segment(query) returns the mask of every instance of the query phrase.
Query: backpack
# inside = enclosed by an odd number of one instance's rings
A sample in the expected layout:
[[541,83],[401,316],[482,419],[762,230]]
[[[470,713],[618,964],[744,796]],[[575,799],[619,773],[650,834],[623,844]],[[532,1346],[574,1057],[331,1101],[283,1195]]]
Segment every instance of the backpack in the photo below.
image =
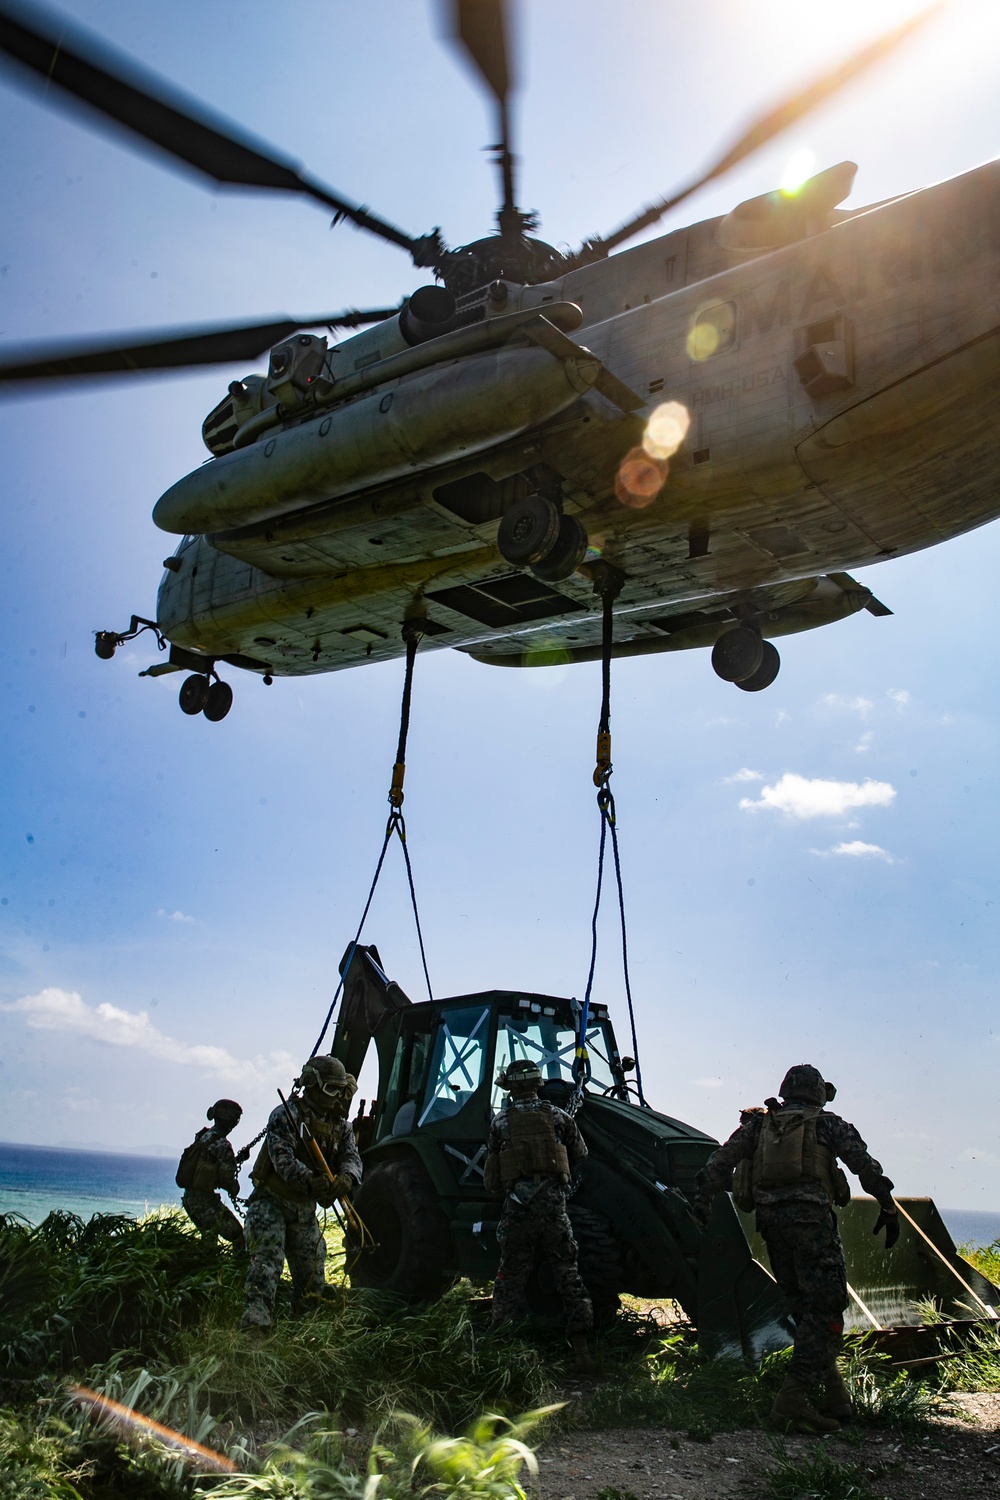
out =
[[816,1120],[821,1111],[813,1106],[793,1109],[769,1110],[762,1124],[757,1146],[752,1159],[739,1163],[734,1173],[733,1195],[738,1208],[748,1211],[754,1207],[758,1188],[773,1190],[793,1189],[800,1184],[818,1185],[825,1190],[831,1203],[840,1206],[850,1201],[850,1186],[832,1151],[816,1138]]
[[199,1132],[194,1141],[186,1147],[182,1153],[175,1177],[176,1185],[183,1190],[213,1191],[219,1187],[218,1167],[207,1155],[207,1136],[211,1133],[207,1130]]

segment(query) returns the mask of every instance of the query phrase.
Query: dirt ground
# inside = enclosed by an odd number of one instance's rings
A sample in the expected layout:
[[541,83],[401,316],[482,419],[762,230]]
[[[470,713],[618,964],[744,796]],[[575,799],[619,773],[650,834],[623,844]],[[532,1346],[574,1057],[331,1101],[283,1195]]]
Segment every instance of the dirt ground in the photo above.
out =
[[[618,1492],[611,1500],[721,1500],[729,1496],[750,1500],[758,1492],[760,1475],[767,1470],[777,1435],[758,1431],[717,1434],[709,1443],[691,1440],[683,1433],[649,1427],[558,1434],[540,1447],[537,1492],[543,1500],[593,1500],[609,1487]],[[1000,1394],[955,1397],[963,1414],[933,1420],[929,1435],[907,1442],[879,1429],[847,1427],[844,1435],[824,1439],[794,1436],[783,1439],[789,1455],[799,1460],[822,1442],[832,1458],[860,1465],[867,1473],[865,1482],[874,1495],[899,1500],[996,1500],[1000,1495]]]

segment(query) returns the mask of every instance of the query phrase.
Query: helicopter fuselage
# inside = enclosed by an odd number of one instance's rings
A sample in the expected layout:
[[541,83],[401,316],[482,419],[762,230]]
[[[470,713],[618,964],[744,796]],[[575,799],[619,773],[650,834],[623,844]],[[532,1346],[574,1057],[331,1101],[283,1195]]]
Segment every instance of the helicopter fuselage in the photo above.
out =
[[[615,606],[618,655],[710,645],[737,621],[752,618],[764,638],[829,622],[877,602],[846,571],[933,545],[1000,516],[1000,274],[1000,165],[994,163],[880,206],[830,215],[825,228],[774,248],[735,244],[731,216],[682,229],[542,285],[496,288],[479,321],[382,358],[372,329],[332,353],[363,349],[351,382],[328,378],[312,405],[257,417],[255,438],[196,470],[160,500],[155,518],[169,529],[190,531],[169,563],[158,595],[157,623],[185,666],[202,657],[277,676],[325,672],[401,654],[403,619],[425,618],[428,647],[451,646],[498,665],[592,659],[600,645],[600,615],[591,566],[600,557],[625,575]],[[504,513],[529,494],[539,494],[587,528],[588,553],[566,577],[511,564],[497,544]],[[642,447],[647,420],[667,400],[685,406],[691,425],[659,492],[630,494],[620,481],[623,461]],[[769,233],[782,236],[780,202]],[[614,399],[614,379],[635,401]]]

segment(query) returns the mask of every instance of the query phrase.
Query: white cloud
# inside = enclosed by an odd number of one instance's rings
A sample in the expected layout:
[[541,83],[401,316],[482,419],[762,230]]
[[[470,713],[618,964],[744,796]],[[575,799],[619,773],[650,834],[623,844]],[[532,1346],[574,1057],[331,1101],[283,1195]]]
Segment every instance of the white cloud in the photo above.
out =
[[851,711],[864,715],[870,712],[874,706],[872,701],[860,696],[848,697],[834,693],[828,693],[823,696],[822,701],[827,707]]
[[871,747],[871,743],[874,736],[874,731],[866,731],[860,738],[854,748],[856,753],[866,753]]
[[824,857],[829,856],[843,856],[859,858],[875,858],[891,864],[895,862],[894,856],[880,846],[858,840],[843,842],[826,850],[812,849],[808,852]]
[[205,1044],[187,1044],[165,1035],[152,1025],[146,1011],[129,1011],[105,1002],[91,1008],[78,993],[54,987],[0,1006],[0,1010],[22,1014],[29,1028],[78,1035],[105,1045],[128,1048],[171,1063],[198,1067],[216,1077],[230,1081],[270,1077],[275,1074],[286,1076],[293,1066],[290,1054],[275,1051],[268,1058],[238,1059],[223,1048]]
[[894,689],[887,689],[887,695],[890,700],[894,702],[900,711],[909,704],[911,695],[908,690]]
[[821,778],[809,779],[793,773],[785,773],[774,785],[764,786],[758,799],[742,798],[739,804],[740,810],[751,812],[766,810],[782,812],[793,818],[840,817],[852,809],[869,806],[889,806],[896,796],[896,790],[888,783],[866,779],[863,783],[834,781]]
[[766,780],[764,774],[753,770],[745,767],[725,779],[728,784],[758,782]]
[[775,727],[780,727],[785,723],[790,721],[791,715],[786,711],[782,709],[777,712],[775,719]]
[[161,918],[165,918],[175,922],[186,923],[194,923],[197,919],[190,915],[185,914],[179,910],[169,912],[163,908],[157,910],[157,916]]

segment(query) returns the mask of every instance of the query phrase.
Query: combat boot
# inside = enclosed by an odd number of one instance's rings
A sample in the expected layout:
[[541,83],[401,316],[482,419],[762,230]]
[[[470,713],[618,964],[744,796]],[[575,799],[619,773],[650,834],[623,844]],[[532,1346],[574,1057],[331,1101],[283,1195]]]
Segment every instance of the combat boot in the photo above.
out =
[[853,1411],[850,1389],[839,1369],[835,1363],[826,1377],[824,1384],[826,1410],[828,1414],[842,1423],[852,1419]]
[[582,1331],[571,1336],[570,1342],[575,1358],[574,1373],[590,1375],[596,1374],[598,1368],[593,1358],[587,1334]]
[[258,1305],[250,1303],[245,1308],[240,1324],[240,1330],[260,1335],[268,1333],[271,1328],[271,1318],[267,1311]]
[[770,1413],[772,1420],[793,1431],[809,1433],[832,1433],[840,1430],[840,1422],[833,1417],[820,1413],[811,1402],[808,1389],[797,1375],[789,1373],[775,1400]]

